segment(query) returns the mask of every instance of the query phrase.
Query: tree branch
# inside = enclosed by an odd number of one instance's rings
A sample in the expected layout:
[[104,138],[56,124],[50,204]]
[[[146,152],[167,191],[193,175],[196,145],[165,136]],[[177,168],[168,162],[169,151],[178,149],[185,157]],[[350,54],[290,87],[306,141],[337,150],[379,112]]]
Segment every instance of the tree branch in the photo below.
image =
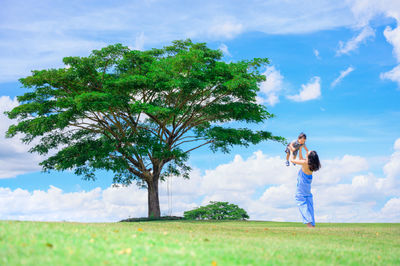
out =
[[214,140],[209,140],[211,141],[208,141],[194,148],[188,150],[183,153],[187,153],[201,147],[210,143],[214,142]]

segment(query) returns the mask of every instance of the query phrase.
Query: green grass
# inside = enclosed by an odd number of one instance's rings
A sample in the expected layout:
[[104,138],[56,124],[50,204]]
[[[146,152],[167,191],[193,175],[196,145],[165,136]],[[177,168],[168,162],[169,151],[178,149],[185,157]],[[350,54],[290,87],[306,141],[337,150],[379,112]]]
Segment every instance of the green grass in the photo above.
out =
[[355,265],[400,265],[400,224],[318,224],[315,229],[310,229],[299,223],[258,222],[254,221],[209,222],[163,221],[128,223],[58,223],[7,221],[0,221],[0,265],[231,265],[235,264],[248,265],[278,265],[282,264],[299,265],[324,265],[328,264]]

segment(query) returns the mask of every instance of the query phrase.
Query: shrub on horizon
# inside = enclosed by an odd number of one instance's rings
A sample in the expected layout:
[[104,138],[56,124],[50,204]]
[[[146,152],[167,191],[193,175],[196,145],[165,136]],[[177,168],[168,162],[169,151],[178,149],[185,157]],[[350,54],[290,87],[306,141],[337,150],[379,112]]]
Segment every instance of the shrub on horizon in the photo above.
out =
[[184,218],[190,220],[244,220],[249,218],[247,212],[243,209],[234,204],[230,204],[227,202],[210,201],[210,204],[193,209],[194,210],[184,212]]

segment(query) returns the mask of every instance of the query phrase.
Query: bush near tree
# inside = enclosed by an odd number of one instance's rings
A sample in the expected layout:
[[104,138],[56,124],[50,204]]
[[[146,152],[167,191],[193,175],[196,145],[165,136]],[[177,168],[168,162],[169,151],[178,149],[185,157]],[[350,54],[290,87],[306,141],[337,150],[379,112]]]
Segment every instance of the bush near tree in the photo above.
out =
[[188,211],[184,212],[184,218],[191,220],[244,220],[249,218],[247,212],[243,209],[234,204],[230,204],[227,202],[210,201],[210,204]]

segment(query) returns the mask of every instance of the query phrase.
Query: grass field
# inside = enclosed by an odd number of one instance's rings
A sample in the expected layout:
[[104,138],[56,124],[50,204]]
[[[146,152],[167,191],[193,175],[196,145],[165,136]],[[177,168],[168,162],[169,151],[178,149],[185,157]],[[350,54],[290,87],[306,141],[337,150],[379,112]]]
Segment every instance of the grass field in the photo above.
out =
[[254,221],[210,222],[171,221],[155,222],[121,223],[90,223],[0,221],[0,265],[236,265],[278,265],[282,264],[299,265],[321,265],[330,264],[353,265],[400,265],[400,224],[317,224],[316,229],[310,229],[299,223],[258,222]]

